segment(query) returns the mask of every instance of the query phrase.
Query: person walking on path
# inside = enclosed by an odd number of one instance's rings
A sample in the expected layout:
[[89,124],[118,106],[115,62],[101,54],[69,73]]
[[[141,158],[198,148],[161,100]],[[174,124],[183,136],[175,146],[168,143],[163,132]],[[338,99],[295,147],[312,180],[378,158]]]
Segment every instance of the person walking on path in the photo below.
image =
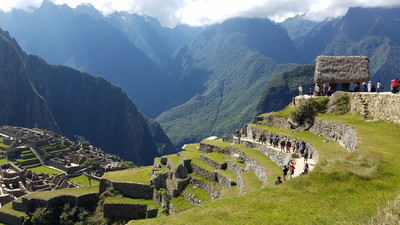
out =
[[280,144],[281,148],[281,152],[284,152],[285,142],[283,139]]
[[283,173],[283,181],[286,181],[287,174],[289,169],[288,169],[286,165],[285,164],[282,171]]
[[290,163],[290,169],[289,167],[290,173],[290,177],[291,179],[294,174],[295,167],[295,163],[296,162],[292,161]]
[[308,153],[308,148],[306,148],[304,152],[304,163],[307,163],[308,159],[308,157],[309,151]]
[[286,143],[286,153],[290,153],[291,141],[290,143],[289,138]]

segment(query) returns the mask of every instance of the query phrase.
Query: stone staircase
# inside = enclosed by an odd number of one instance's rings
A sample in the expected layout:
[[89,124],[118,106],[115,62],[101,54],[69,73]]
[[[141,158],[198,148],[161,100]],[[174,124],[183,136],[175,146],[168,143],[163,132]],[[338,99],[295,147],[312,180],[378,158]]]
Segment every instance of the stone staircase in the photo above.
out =
[[364,119],[367,119],[369,115],[368,104],[362,96],[363,95],[358,95],[358,97],[362,105],[362,109],[361,114],[362,115]]

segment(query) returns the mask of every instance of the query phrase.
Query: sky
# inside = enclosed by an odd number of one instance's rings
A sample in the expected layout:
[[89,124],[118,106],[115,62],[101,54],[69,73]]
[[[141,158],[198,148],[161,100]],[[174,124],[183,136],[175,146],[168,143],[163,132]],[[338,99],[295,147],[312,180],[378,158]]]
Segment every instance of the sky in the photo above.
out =
[[[232,17],[255,17],[268,18],[277,22],[280,22],[287,18],[299,15],[303,15],[308,19],[316,21],[321,21],[329,17],[338,17],[344,15],[347,11],[349,7],[400,7],[400,0],[50,0],[57,4],[66,4],[73,8],[82,3],[89,3],[106,15],[116,11],[125,11],[142,15],[146,15],[157,18],[163,26],[173,27],[180,23],[198,26],[221,22]],[[4,11],[8,11],[14,8],[26,10],[33,10],[41,6],[42,0],[0,0],[0,8]]]

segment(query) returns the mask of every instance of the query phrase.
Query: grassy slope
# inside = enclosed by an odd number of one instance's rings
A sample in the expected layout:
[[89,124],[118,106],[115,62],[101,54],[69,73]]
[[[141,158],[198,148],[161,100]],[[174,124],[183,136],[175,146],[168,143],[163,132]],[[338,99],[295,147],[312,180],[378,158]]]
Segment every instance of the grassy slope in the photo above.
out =
[[[400,150],[393,147],[393,140],[397,140],[400,133],[400,125],[382,122],[366,122],[357,116],[339,116],[325,115],[321,118],[335,120],[350,125],[356,130],[358,137],[358,146],[355,152],[350,154],[342,147],[332,141],[323,142],[323,138],[302,131],[291,135],[308,141],[320,150],[320,162],[313,172],[306,176],[293,179],[279,186],[270,186],[255,192],[235,198],[217,200],[206,205],[183,212],[178,215],[165,217],[153,220],[140,221],[144,224],[224,224],[228,223],[241,224],[277,224],[281,223],[298,224],[333,224],[337,223],[356,224],[365,224],[376,214],[378,206],[384,207],[388,200],[392,201],[397,196],[400,189],[400,178],[396,173],[400,168],[400,164],[396,159]],[[289,131],[274,129],[276,131],[289,134]]]

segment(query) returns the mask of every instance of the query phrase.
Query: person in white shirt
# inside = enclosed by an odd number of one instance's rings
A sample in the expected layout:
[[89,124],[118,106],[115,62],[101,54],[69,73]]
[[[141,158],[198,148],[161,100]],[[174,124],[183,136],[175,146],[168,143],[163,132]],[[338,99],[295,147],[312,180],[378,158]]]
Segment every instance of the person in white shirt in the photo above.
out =
[[368,81],[367,88],[368,88],[368,92],[371,92],[371,81]]
[[300,86],[298,87],[299,95],[303,96],[301,95],[303,95],[303,91],[302,86]]

